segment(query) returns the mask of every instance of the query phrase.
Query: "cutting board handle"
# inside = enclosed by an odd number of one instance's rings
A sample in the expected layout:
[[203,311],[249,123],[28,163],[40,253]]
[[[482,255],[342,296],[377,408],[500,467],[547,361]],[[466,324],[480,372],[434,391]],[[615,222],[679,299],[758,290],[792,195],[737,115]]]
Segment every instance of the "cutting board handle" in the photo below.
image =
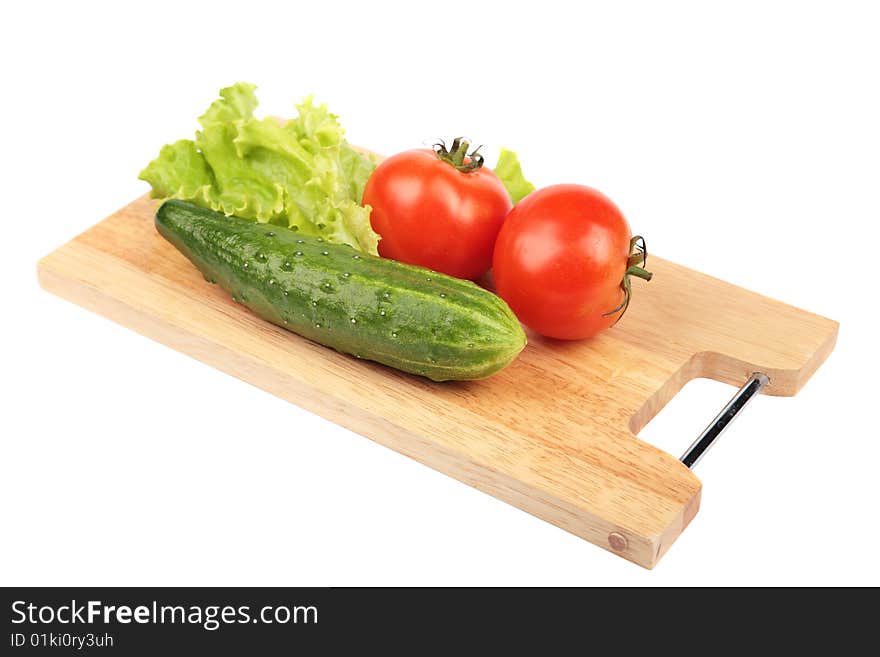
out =
[[707,427],[687,449],[680,459],[688,468],[693,469],[696,465],[726,430],[737,416],[748,404],[770,381],[768,375],[756,371],[737,392]]

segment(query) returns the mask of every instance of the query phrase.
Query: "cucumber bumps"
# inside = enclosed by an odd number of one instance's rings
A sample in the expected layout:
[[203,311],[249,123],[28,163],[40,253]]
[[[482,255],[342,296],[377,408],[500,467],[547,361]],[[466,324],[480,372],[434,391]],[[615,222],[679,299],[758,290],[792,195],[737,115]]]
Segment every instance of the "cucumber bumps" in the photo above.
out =
[[337,245],[278,226],[248,222],[177,200],[168,200],[158,209],[155,220],[158,231],[200,269],[205,278],[222,286],[238,301],[264,319],[330,348],[438,381],[479,379],[492,375],[510,363],[527,343],[522,327],[504,300],[474,284],[418,267],[360,253],[346,245]]

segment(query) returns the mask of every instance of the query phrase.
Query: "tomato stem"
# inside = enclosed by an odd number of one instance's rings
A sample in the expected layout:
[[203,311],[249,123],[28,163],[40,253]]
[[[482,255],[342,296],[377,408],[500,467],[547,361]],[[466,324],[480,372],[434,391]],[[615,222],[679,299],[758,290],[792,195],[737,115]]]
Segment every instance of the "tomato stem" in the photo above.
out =
[[640,266],[632,265],[626,270],[625,275],[626,276],[632,275],[644,280],[649,281],[653,278],[653,274]]
[[653,274],[645,269],[647,261],[647,249],[645,241],[642,236],[638,235],[632,238],[630,244],[630,254],[627,260],[627,266],[620,286],[624,293],[624,299],[619,306],[604,314],[603,316],[609,316],[619,313],[615,323],[619,321],[625,313],[628,308],[632,294],[630,277],[633,276],[648,281],[652,278]]
[[477,147],[470,153],[466,152],[471,145],[467,139],[460,137],[456,137],[453,141],[449,149],[447,149],[445,142],[441,141],[434,145],[433,149],[439,159],[453,166],[458,170],[465,173],[477,170],[482,167],[484,160],[482,155],[478,152],[481,146]]

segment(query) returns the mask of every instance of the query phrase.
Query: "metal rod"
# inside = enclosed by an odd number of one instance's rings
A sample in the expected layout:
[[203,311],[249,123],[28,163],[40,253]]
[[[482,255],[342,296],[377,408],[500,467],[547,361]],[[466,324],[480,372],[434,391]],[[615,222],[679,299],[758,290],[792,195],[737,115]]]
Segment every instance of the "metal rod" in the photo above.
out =
[[680,458],[681,462],[691,469],[695,466],[723,433],[739,413],[755,395],[759,393],[769,382],[769,378],[764,373],[754,373],[750,378],[739,390],[723,409]]

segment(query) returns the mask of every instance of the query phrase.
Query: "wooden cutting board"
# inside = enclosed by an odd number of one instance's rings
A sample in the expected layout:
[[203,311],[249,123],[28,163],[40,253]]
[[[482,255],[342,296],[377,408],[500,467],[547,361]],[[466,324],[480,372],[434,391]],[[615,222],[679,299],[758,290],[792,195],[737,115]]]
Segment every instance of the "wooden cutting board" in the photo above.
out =
[[157,234],[153,226],[154,201],[141,197],[38,262],[38,277],[43,288],[240,378],[527,511],[644,567],[653,567],[695,515],[700,503],[701,481],[675,458],[635,436],[690,378],[707,377],[739,386],[756,370],[771,377],[765,394],[794,396],[830,353],[837,335],[837,323],[652,256],[649,266],[655,275],[649,286],[640,285],[625,319],[592,341],[556,342],[530,334],[528,346],[511,366],[485,381],[437,383],[343,355],[260,320],[218,287],[207,283],[194,266]]

